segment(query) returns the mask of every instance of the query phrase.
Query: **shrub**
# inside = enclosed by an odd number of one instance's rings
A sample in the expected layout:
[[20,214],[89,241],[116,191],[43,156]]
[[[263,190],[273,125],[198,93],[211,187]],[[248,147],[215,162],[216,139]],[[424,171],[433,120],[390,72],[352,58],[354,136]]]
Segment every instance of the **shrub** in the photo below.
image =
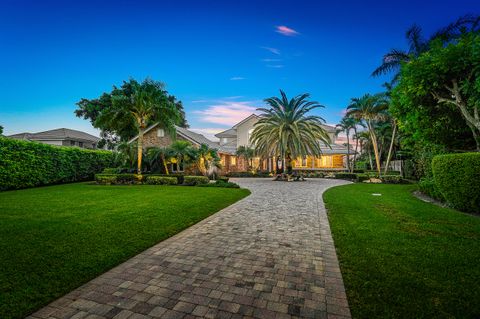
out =
[[239,188],[241,187],[237,184],[232,182],[226,182],[221,180],[217,180],[217,181],[213,183],[203,184],[199,184],[198,187],[215,187],[232,188]]
[[184,185],[194,186],[202,184],[208,184],[209,182],[209,181],[208,177],[204,176],[184,176]]
[[146,184],[157,185],[177,185],[178,183],[178,181],[176,177],[162,176],[148,176],[145,178],[145,182]]
[[227,181],[229,181],[229,177],[225,176],[218,176],[217,181],[229,182]]
[[338,173],[334,173],[334,178],[338,179],[351,180],[356,180],[357,178],[357,174],[353,173],[349,173],[342,172]]
[[399,184],[404,183],[404,182],[403,178],[399,175],[382,175],[380,178],[383,183],[390,184]]
[[353,173],[365,173],[365,169],[355,169],[354,168]]
[[230,172],[225,175],[228,177],[270,177],[271,175],[271,173],[270,172],[262,171],[254,172],[256,173],[249,171],[242,171],[238,172]]
[[105,174],[115,174],[119,173],[119,172],[118,168],[105,168],[102,173]]
[[368,174],[364,174],[358,173],[360,174],[356,174],[356,181],[358,182],[362,182],[370,179],[370,176]]
[[141,184],[143,180],[143,175],[136,174],[130,173],[125,173],[121,174],[116,174],[117,184]]
[[97,184],[106,185],[116,184],[117,179],[115,174],[96,174],[95,176],[95,180]]
[[463,211],[470,212],[480,213],[480,153],[464,153],[462,154],[456,154],[440,155],[433,158],[432,164],[432,168],[435,184],[447,202],[455,208]]
[[46,185],[89,180],[93,180],[95,174],[101,172],[104,168],[112,166],[114,154],[110,151],[88,150],[75,147],[62,147],[32,142],[0,137],[0,190],[16,189]]
[[421,178],[418,184],[420,191],[425,194],[432,198],[436,199],[443,202],[445,200],[443,196],[438,189],[433,178],[431,177],[423,177],[425,178]]
[[171,177],[175,177],[177,180],[177,184],[180,185],[184,183],[184,175],[182,174],[177,173],[173,174],[148,174],[143,176],[156,176]]

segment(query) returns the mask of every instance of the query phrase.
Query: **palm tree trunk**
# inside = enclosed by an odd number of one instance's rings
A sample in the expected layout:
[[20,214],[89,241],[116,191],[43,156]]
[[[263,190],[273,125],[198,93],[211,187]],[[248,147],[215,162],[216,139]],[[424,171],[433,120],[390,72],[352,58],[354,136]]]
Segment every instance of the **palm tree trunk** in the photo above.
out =
[[162,163],[163,163],[166,175],[169,175],[169,172],[167,163],[164,155],[161,156]]
[[143,138],[144,130],[141,126],[139,129],[139,132],[137,144],[137,173],[140,174],[142,173],[142,165],[143,147]]
[[346,132],[347,142],[347,165],[348,171],[351,171],[350,160],[350,151],[349,134],[349,130],[348,128]]
[[393,126],[392,137],[390,145],[389,150],[387,157],[386,162],[384,173],[386,176],[388,169],[388,167],[390,163],[393,147],[397,128],[395,120],[393,122]]
[[381,172],[380,161],[380,159],[378,149],[377,139],[374,131],[370,121],[369,120],[368,125],[372,142],[373,146],[376,164],[377,171],[380,177]]
[[355,125],[354,130],[355,142],[355,151],[353,156],[352,171],[351,170],[352,174],[355,168],[356,162],[356,157],[358,149],[358,138],[356,126]]

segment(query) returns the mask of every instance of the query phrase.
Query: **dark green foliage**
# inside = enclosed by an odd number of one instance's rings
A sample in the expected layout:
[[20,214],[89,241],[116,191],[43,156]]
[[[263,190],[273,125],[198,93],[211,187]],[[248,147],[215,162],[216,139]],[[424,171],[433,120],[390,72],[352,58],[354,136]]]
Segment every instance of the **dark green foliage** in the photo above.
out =
[[335,173],[334,176],[337,179],[354,180],[358,179],[357,178],[357,174],[353,173],[349,173],[339,172],[340,173]]
[[97,184],[104,185],[110,185],[117,184],[117,178],[116,174],[96,174],[95,176],[95,180]]
[[155,185],[105,186],[92,185],[88,183],[76,183],[0,193],[0,318],[23,318],[32,312],[74,289],[159,242],[173,235],[249,194],[249,190],[241,189],[179,187]]
[[124,173],[122,174],[116,174],[117,182],[119,184],[141,184],[143,181],[143,175],[136,174],[130,173]]
[[[416,189],[416,185],[395,185],[358,183],[328,189],[323,196],[328,212],[331,228],[353,318],[480,318],[480,268],[478,264],[480,257],[480,218],[424,202],[414,197],[411,193]],[[371,196],[379,192],[382,196]]]
[[119,169],[117,168],[106,168],[101,172],[104,174],[115,174],[119,173]]
[[458,210],[469,212],[480,213],[480,153],[465,153],[461,154],[452,154],[436,156],[432,162],[432,167],[435,184],[440,192],[448,203]]
[[101,172],[103,169],[112,165],[113,158],[113,154],[108,151],[87,150],[74,147],[61,147],[0,137],[0,190],[17,189],[53,184],[73,182],[93,179],[95,173]]
[[158,176],[147,176],[145,180],[146,185],[147,184],[158,185],[177,185],[178,183],[178,181],[176,177]]
[[271,177],[271,174],[268,172],[257,171],[257,172],[244,171],[240,171],[238,172],[230,172],[226,174],[226,176],[231,177]]
[[220,180],[218,180],[213,183],[204,184],[200,184],[197,186],[202,187],[215,187],[232,188],[239,188],[241,187],[237,184],[232,182],[227,182]]
[[202,184],[208,184],[209,182],[209,181],[208,177],[204,176],[184,176],[184,180],[183,184],[186,185],[190,186],[194,186]]
[[445,201],[445,199],[438,189],[437,185],[436,185],[433,177],[422,177],[418,183],[419,188],[421,192],[430,197],[443,202]]
[[405,180],[400,175],[396,174],[394,175],[382,175],[380,179],[381,179],[383,183],[390,184],[398,184],[405,183]]
[[370,178],[369,174],[361,173],[357,173],[356,176],[356,181],[358,182],[362,182],[370,179]]
[[225,182],[228,182],[229,181],[229,177],[225,176],[218,176],[217,179],[218,180]]

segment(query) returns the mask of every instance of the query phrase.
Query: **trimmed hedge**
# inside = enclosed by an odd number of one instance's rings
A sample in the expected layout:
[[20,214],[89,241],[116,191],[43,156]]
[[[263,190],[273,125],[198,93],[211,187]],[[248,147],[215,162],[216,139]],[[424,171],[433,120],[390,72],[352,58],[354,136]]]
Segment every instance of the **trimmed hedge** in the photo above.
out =
[[90,180],[94,179],[94,174],[100,172],[107,167],[111,167],[114,159],[113,153],[109,151],[88,150],[75,147],[62,147],[32,142],[0,137],[0,190],[18,189],[45,185]]
[[357,177],[356,180],[358,182],[362,182],[370,179],[370,178],[369,174],[359,173],[358,173],[356,177]]
[[469,212],[480,213],[480,153],[465,153],[461,154],[457,154],[439,155],[434,157],[432,163],[432,168],[435,184],[440,192],[448,203],[453,207],[459,210]]
[[215,187],[232,188],[239,188],[241,187],[237,184],[232,182],[226,182],[221,180],[217,180],[217,181],[213,183],[204,184],[196,185],[199,187]]
[[404,183],[402,176],[398,175],[382,175],[380,179],[381,179],[383,183],[390,184],[399,184]]
[[145,182],[146,184],[157,185],[177,185],[178,183],[178,181],[176,177],[158,176],[148,176],[145,178]]
[[124,174],[96,174],[95,177],[95,181],[99,184],[118,184],[125,185],[136,184],[140,184],[144,181],[144,176],[142,175],[126,173],[122,173]]
[[106,168],[101,172],[104,174],[115,174],[119,173],[119,169],[117,168]]
[[357,180],[357,174],[353,173],[346,173],[342,172],[340,173],[334,173],[334,178],[338,179],[351,180]]
[[271,173],[269,172],[267,172],[259,171],[255,173],[248,171],[240,171],[238,172],[230,172],[225,175],[228,177],[271,177]]
[[436,199],[443,202],[445,201],[445,199],[438,189],[433,178],[431,177],[423,177],[425,178],[421,178],[418,184],[420,191],[426,195],[427,195],[432,198]]
[[177,180],[177,184],[180,185],[184,183],[184,175],[182,174],[175,174],[171,173],[173,174],[148,174],[143,176],[153,176],[170,177],[175,177]]
[[183,184],[185,185],[194,186],[202,184],[208,184],[209,182],[209,181],[208,177],[204,176],[184,176],[184,180]]

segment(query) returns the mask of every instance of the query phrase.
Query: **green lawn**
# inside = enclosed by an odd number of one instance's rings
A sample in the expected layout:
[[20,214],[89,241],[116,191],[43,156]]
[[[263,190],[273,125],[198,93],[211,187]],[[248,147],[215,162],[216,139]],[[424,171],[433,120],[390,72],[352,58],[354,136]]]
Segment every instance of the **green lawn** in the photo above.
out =
[[[439,207],[416,199],[411,193],[417,187],[413,185],[389,185],[351,184],[330,189],[324,195],[336,247],[351,309],[353,318],[480,318],[480,218],[463,214],[453,210]],[[383,196],[371,196],[378,192]]]
[[248,190],[240,189],[210,188],[171,186],[100,186],[83,183],[77,183],[0,193],[0,318],[20,318],[24,316],[151,246],[212,214],[249,194]]

